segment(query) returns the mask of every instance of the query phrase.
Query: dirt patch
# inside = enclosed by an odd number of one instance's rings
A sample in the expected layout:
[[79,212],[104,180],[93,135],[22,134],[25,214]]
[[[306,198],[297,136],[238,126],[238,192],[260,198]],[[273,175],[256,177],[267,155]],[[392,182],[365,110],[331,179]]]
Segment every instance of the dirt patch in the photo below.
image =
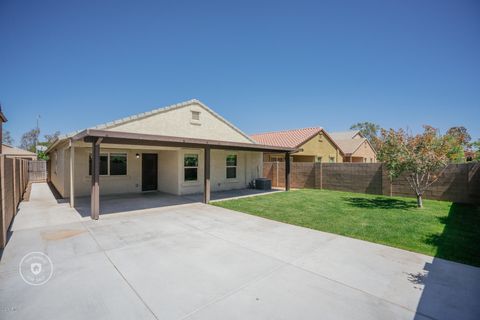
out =
[[87,231],[84,230],[65,229],[63,230],[59,230],[50,232],[46,232],[42,233],[42,238],[46,240],[60,240],[73,237],[83,233]]

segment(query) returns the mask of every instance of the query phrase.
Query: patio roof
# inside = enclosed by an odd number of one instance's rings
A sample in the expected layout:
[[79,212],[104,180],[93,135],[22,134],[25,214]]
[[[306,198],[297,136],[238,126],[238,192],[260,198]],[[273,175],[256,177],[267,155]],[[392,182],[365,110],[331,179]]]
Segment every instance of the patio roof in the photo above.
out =
[[[94,129],[87,129],[71,137],[71,141],[83,141],[88,143],[92,143],[92,175],[91,194],[91,217],[95,220],[99,218],[100,208],[100,181],[99,177],[100,167],[100,144],[117,144],[132,145],[200,148],[204,149],[204,169],[203,182],[204,188],[203,193],[204,203],[210,202],[210,149],[224,149],[246,151],[269,152],[285,152],[287,159],[289,154],[297,150],[297,148],[264,145],[253,143],[246,143],[226,141],[167,136],[114,131]],[[285,189],[287,192],[290,188],[290,162],[287,161],[285,167]],[[73,180],[74,172],[72,159],[75,157],[70,157],[70,179],[71,205],[73,206]]]
[[74,141],[82,140],[86,142],[92,142],[97,139],[102,139],[101,143],[158,146],[201,148],[209,147],[212,149],[225,149],[249,151],[270,152],[294,152],[297,148],[288,147],[265,145],[253,143],[246,143],[227,141],[213,140],[192,138],[169,136],[146,134],[93,129],[87,129],[78,133],[71,138]]

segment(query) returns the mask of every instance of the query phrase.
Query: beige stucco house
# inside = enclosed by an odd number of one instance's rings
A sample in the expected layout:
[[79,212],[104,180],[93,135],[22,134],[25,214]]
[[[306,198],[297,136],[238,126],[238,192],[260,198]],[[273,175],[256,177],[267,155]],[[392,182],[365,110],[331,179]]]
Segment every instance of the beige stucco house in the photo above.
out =
[[[325,130],[319,127],[305,128],[290,130],[254,134],[250,135],[252,139],[259,143],[267,145],[289,147],[298,150],[290,155],[293,162],[317,162],[338,163],[343,162],[344,155],[341,149]],[[264,162],[284,162],[285,157],[284,153],[278,153],[264,152]]]
[[292,152],[292,148],[265,146],[257,143],[235,126],[198,100],[192,100],[129,117],[59,137],[46,152],[50,156],[49,169],[51,182],[62,196],[69,199],[73,207],[75,197],[92,195],[92,218],[98,218],[98,203],[99,195],[133,193],[159,191],[176,195],[183,195],[203,192],[208,203],[211,191],[246,188],[251,181],[262,176],[262,155],[263,151]]
[[343,132],[334,132],[329,134],[341,149],[344,154],[343,162],[349,162],[376,163],[377,161],[376,151],[368,140],[358,131],[347,131]]

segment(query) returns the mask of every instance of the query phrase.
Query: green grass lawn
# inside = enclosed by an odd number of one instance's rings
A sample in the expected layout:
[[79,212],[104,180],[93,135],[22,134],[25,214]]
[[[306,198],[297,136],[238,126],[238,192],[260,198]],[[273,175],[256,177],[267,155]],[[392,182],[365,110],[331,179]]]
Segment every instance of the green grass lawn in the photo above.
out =
[[390,197],[323,190],[304,189],[212,203],[213,205],[243,212],[291,224],[328,232],[387,245],[476,266],[480,266],[480,207],[441,201],[425,200],[423,209],[416,208],[416,199],[410,198]]

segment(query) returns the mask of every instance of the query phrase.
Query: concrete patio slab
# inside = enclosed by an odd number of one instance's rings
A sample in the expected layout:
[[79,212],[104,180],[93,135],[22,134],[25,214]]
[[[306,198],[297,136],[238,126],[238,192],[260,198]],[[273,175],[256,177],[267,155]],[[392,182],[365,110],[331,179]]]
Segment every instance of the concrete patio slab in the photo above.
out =
[[[477,303],[480,296],[480,269],[389,247],[285,224],[189,200],[184,203],[136,210],[132,203],[141,203],[143,196],[129,198],[133,210],[102,215],[98,221],[82,218],[78,212],[51,198],[44,199],[46,189],[40,185],[33,188],[30,202],[21,204],[7,248],[0,252],[0,319],[131,319],[210,319],[214,318],[293,319],[479,319],[480,311]],[[33,251],[42,251],[53,261],[54,270],[52,278],[42,286],[26,285],[18,271],[18,263],[24,255]],[[157,193],[155,201],[162,201]]]
[[18,275],[6,276],[0,272],[0,319],[35,319],[40,320],[63,319],[155,319],[154,316],[116,270],[104,253],[95,253],[61,261],[55,260],[54,265],[55,270],[52,279],[42,286],[32,286],[23,282]]
[[[366,320],[375,319],[412,319],[416,316],[415,312],[390,303],[385,300],[374,297],[344,285],[291,266],[287,266],[274,273],[236,292],[216,303],[199,310],[190,316],[189,319],[299,319],[362,319]],[[416,319],[429,319],[418,314]]]

